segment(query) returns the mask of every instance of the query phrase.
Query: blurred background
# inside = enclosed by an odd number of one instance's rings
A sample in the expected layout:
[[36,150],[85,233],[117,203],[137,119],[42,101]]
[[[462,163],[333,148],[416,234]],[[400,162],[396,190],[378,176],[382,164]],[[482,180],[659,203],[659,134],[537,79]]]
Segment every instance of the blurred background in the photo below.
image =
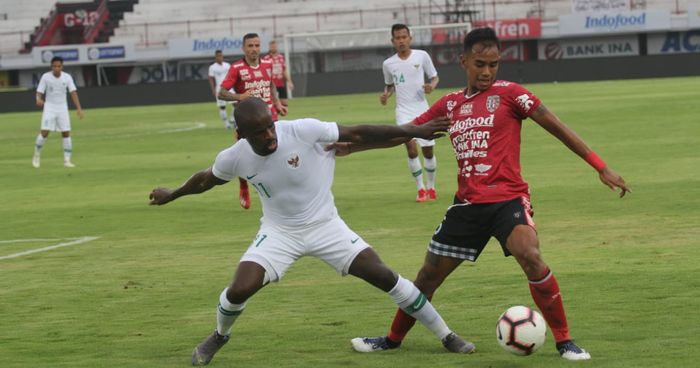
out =
[[226,0],[108,0],[78,1],[28,0],[16,1],[2,0],[0,4],[0,89],[0,112],[34,110],[33,91],[42,73],[48,70],[50,57],[61,56],[65,61],[65,71],[72,75],[90,107],[210,101],[206,72],[215,50],[222,49],[228,62],[241,57],[241,37],[252,31],[260,35],[264,54],[270,40],[277,40],[295,84],[294,97],[378,91],[382,90],[381,64],[393,51],[390,41],[390,26],[395,23],[406,23],[413,30],[413,47],[428,50],[441,76],[440,87],[462,87],[465,78],[458,64],[462,38],[471,28],[489,25],[495,29],[503,42],[504,65],[499,77],[523,83],[700,75],[700,0],[364,0],[262,0],[253,2]]

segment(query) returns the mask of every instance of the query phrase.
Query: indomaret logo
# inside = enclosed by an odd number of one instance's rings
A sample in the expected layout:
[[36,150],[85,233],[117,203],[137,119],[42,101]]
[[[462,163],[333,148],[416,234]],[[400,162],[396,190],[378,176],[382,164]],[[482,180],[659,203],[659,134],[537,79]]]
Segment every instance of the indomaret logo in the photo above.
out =
[[457,132],[462,133],[469,129],[480,127],[493,127],[494,119],[494,114],[490,114],[490,115],[486,117],[482,116],[474,118],[469,118],[462,120],[456,120],[451,126],[449,130],[450,134]]

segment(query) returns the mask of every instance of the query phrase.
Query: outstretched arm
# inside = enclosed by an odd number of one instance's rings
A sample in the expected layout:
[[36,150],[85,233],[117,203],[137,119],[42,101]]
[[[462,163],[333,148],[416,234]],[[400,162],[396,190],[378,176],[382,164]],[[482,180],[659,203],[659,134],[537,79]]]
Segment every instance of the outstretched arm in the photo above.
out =
[[445,135],[438,132],[444,132],[449,128],[450,122],[448,118],[439,118],[420,125],[415,125],[413,121],[409,123],[398,126],[390,125],[368,125],[346,126],[339,126],[340,132],[339,142],[326,146],[326,150],[336,149],[336,156],[342,156],[361,151],[372,149],[393,147],[407,142],[414,138],[433,139],[441,137]]
[[542,104],[541,104],[531,116],[532,119],[567,146],[568,148],[591,165],[598,171],[601,182],[613,190],[621,189],[620,197],[623,197],[627,192],[631,192],[627,186],[623,178],[605,164],[589,146],[569,127],[565,124]]
[[205,192],[217,185],[221,185],[227,183],[227,181],[217,178],[213,173],[211,168],[193,174],[182,186],[174,190],[160,187],[153,189],[149,196],[150,201],[150,205],[163,205],[172,201],[184,195],[197,194]]

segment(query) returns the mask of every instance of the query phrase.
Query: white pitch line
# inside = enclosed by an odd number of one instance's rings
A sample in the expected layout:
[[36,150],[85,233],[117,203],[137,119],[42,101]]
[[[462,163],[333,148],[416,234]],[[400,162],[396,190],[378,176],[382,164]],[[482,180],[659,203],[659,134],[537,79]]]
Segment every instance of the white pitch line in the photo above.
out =
[[[12,254],[0,257],[0,260],[15,258],[27,255],[51,250],[59,248],[64,247],[75,245],[99,239],[99,237],[86,236],[67,242],[65,242],[46,247],[35,249],[30,250]],[[34,240],[33,238],[28,240]]]
[[21,243],[28,242],[41,242],[54,241],[69,240],[80,239],[78,238],[58,238],[60,239],[52,238],[38,238],[36,239],[24,239],[8,240],[4,240],[0,241],[0,244]]
[[159,133],[171,133],[189,131],[204,128],[206,127],[206,124],[201,122],[196,122],[194,126],[190,127],[167,130],[164,130],[157,132]]

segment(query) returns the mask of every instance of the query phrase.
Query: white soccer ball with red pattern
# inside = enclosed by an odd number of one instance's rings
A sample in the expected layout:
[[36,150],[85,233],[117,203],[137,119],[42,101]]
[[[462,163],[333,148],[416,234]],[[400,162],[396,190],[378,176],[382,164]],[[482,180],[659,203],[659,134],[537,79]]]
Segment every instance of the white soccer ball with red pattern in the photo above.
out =
[[499,318],[497,323],[496,334],[498,342],[506,351],[518,355],[531,355],[543,345],[545,340],[547,327],[544,319],[539,312],[524,306],[515,306],[506,310]]

